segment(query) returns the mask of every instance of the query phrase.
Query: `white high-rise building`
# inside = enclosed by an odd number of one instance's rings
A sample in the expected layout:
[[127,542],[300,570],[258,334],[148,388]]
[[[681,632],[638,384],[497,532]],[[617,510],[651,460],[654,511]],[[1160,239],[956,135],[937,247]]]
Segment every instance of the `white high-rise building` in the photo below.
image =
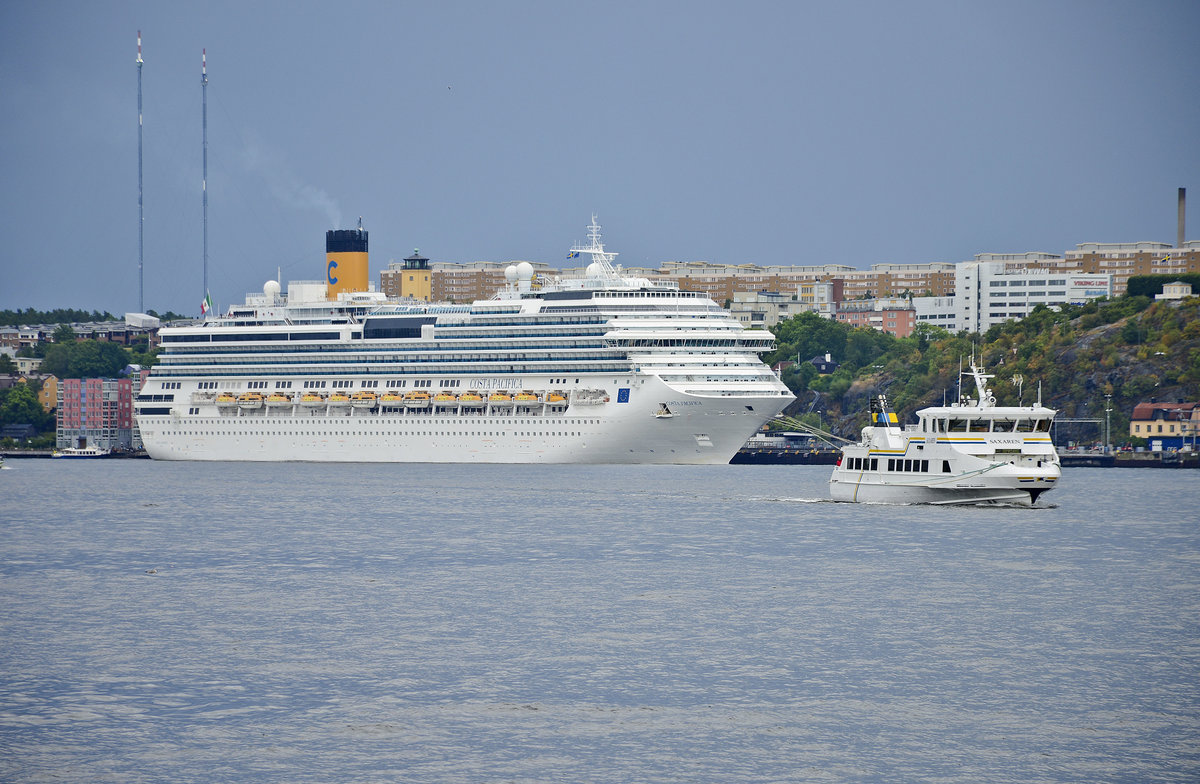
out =
[[992,326],[1010,319],[1020,319],[1028,316],[1037,305],[1083,304],[1086,300],[1112,296],[1112,276],[1105,274],[1089,274],[1059,271],[1032,266],[1052,257],[1048,254],[979,254],[975,261],[960,263],[956,269],[956,329],[982,333]]

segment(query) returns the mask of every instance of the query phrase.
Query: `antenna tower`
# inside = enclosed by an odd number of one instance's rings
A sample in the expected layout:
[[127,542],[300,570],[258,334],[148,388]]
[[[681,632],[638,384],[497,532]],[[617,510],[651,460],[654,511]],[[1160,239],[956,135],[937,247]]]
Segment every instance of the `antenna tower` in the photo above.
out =
[[207,214],[208,207],[207,188],[207,88],[206,49],[202,49],[202,135],[203,157],[202,192],[203,208],[203,288],[201,294],[202,302],[208,295],[208,263]]
[[137,98],[138,118],[138,186],[139,240],[139,261],[138,265],[139,281],[139,313],[144,312],[144,291],[143,278],[144,244],[143,189],[142,138],[143,121],[142,116],[142,69],[143,65],[140,30],[137,35],[138,51],[136,63],[138,79],[138,94]]

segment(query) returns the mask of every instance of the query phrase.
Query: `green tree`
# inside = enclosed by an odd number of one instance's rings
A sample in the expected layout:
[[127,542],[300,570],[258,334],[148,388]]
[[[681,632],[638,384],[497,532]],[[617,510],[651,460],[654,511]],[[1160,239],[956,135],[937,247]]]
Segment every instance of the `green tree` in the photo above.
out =
[[785,359],[805,362],[818,355],[829,353],[835,361],[841,362],[844,357],[844,349],[849,328],[844,324],[810,311],[778,323],[773,329],[777,339],[777,350],[766,358],[769,364]]
[[76,340],[76,334],[73,328],[68,324],[60,324],[55,330],[53,334],[53,341],[55,344],[64,343],[68,343]]
[[33,389],[26,384],[17,384],[5,392],[3,400],[0,404],[0,424],[30,424],[35,426],[39,431],[47,429],[47,421],[53,419],[42,407]]
[[60,378],[111,378],[117,376],[130,362],[130,353],[118,344],[105,341],[81,340],[68,343],[56,343],[49,347],[41,366],[42,372],[54,374]]
[[17,366],[13,359],[6,354],[0,354],[0,374],[15,374],[17,371]]

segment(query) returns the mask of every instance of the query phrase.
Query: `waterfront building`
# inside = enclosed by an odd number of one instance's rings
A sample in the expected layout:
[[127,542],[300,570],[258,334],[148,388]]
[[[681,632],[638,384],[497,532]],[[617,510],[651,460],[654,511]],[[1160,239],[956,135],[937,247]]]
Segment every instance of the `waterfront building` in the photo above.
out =
[[1153,451],[1187,449],[1195,449],[1200,431],[1200,403],[1193,402],[1187,403],[1180,401],[1167,403],[1153,402],[1140,403],[1135,406],[1131,417],[1129,436],[1146,439]]
[[135,383],[129,378],[108,379],[91,378],[87,379],[63,379],[58,382],[56,445],[60,448],[91,446],[107,449],[127,449],[133,447],[133,427],[132,404]]

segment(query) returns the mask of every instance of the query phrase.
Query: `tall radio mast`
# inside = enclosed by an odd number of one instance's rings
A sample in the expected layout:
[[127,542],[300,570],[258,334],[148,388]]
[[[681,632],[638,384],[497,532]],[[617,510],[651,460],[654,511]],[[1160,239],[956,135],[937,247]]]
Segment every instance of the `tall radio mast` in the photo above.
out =
[[142,141],[142,71],[143,63],[141,47],[140,29],[137,34],[138,52],[136,61],[138,78],[138,200],[139,224],[139,262],[138,266],[139,280],[139,302],[138,309],[139,313],[144,312],[144,292],[143,277],[144,243],[143,188]]
[[203,206],[203,288],[201,294],[202,301],[207,301],[208,293],[208,252],[207,229],[207,211],[208,207],[207,188],[207,88],[206,49],[202,49],[202,134],[203,156],[202,194]]

